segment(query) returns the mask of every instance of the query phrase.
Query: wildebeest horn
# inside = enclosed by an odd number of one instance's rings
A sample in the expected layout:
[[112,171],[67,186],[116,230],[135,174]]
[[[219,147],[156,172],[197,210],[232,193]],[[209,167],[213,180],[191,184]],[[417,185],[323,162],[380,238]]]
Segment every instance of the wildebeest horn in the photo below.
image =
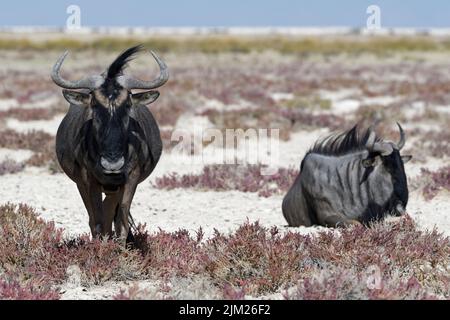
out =
[[146,81],[138,79],[128,76],[124,75],[117,78],[117,82],[123,87],[127,89],[152,89],[157,88],[161,86],[166,83],[169,78],[169,72],[167,67],[165,63],[152,51],[150,52],[158,64],[160,70],[160,74],[158,78],[154,80],[150,81]]
[[376,135],[375,132],[371,129],[373,128],[369,128],[369,137],[368,137],[366,142],[366,146],[370,151],[373,147],[376,139]]
[[366,144],[366,148],[371,152],[379,153],[383,156],[385,156],[390,155],[393,151],[392,145],[387,143],[380,142],[376,142],[376,135],[372,128],[369,128],[369,136],[367,139]]
[[53,67],[51,75],[52,80],[59,86],[66,89],[89,89],[91,90],[99,88],[104,82],[104,78],[100,76],[92,76],[75,81],[71,81],[63,79],[60,74],[60,70],[63,63],[65,59],[68,54],[67,50],[57,61]]
[[399,126],[400,135],[400,139],[398,143],[397,144],[398,149],[400,150],[404,147],[405,143],[405,134],[400,124],[397,121],[398,128]]

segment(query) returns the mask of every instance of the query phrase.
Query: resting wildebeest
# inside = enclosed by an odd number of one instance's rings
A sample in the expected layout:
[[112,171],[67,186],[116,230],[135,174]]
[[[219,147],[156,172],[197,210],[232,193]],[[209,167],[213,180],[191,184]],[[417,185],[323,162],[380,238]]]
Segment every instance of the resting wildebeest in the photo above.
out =
[[[93,236],[111,236],[113,221],[116,236],[132,242],[130,206],[138,184],[148,177],[158,163],[162,150],[162,143],[158,126],[147,106],[158,98],[160,92],[151,90],[162,86],[169,78],[168,70],[164,62],[155,54],[151,52],[160,67],[160,76],[152,81],[144,81],[123,74],[123,70],[136,54],[142,50],[142,46],[136,46],[125,51],[112,63],[104,73],[74,81],[65,80],[60,74],[61,67],[68,52],[63,53],[54,66],[51,76],[56,84],[64,89],[62,93],[71,106],[58,129],[56,139],[56,151],[58,160],[62,169],[76,184],[89,216],[89,225]],[[145,89],[150,91],[131,93],[132,89]],[[86,89],[82,91],[72,91],[75,89]],[[106,196],[102,202],[102,192]]]
[[372,221],[381,220],[386,214],[400,215],[404,212],[408,201],[407,180],[403,164],[410,160],[412,156],[401,156],[400,151],[405,143],[405,134],[399,123],[400,139],[397,144],[384,141],[370,128],[363,133],[359,133],[356,126],[346,132],[331,135],[317,142],[306,155],[301,163],[300,173],[285,197],[282,206],[283,215],[290,226],[303,226],[320,225],[332,227],[343,227],[353,224],[367,224]]

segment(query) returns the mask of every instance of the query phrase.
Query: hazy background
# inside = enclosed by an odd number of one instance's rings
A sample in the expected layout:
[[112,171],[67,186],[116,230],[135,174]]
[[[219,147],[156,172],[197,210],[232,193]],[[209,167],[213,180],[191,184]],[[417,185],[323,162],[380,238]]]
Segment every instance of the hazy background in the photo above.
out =
[[327,27],[334,26],[361,27],[365,26],[367,17],[366,10],[368,6],[374,4],[380,6],[381,10],[382,27],[412,27],[417,28],[430,27],[441,28],[450,26],[449,14],[450,10],[450,2],[442,0],[428,1],[415,0],[411,1],[389,0],[370,1],[360,0],[328,1],[323,0],[309,1],[299,1],[281,0],[277,1],[257,0],[241,0],[217,1],[203,0],[183,1],[179,0],[151,1],[132,0],[124,1],[89,0],[69,1],[34,1],[18,0],[14,1],[2,2],[0,10],[0,26],[41,26],[64,27],[67,19],[66,9],[70,4],[81,6],[81,22],[83,26],[141,26],[145,27],[210,26],[247,26],[251,27],[264,26],[322,26]]

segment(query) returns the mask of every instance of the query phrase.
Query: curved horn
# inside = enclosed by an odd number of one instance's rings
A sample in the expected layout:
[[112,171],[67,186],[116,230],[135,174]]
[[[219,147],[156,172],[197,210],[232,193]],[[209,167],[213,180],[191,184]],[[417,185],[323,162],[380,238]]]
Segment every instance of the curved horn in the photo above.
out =
[[366,147],[370,150],[372,149],[376,140],[376,135],[371,126],[368,130],[369,131],[369,135],[366,141]]
[[127,89],[152,89],[157,88],[161,86],[166,83],[169,78],[169,72],[167,67],[165,63],[152,51],[150,52],[158,64],[160,70],[160,74],[158,78],[154,80],[150,81],[146,81],[138,79],[128,76],[124,75],[117,78],[117,82],[123,87]]
[[369,129],[369,137],[368,137],[365,145],[367,149],[371,152],[373,152],[381,154],[382,156],[386,156],[390,155],[393,151],[394,150],[392,145],[393,144],[380,141],[378,143],[376,140],[376,135],[372,128],[371,126]]
[[400,135],[400,139],[398,143],[397,144],[398,150],[400,150],[404,147],[406,139],[405,136],[405,134],[400,124],[397,121],[398,128],[399,126]]
[[65,51],[61,57],[57,61],[53,67],[51,75],[52,80],[59,86],[66,89],[88,89],[92,90],[100,87],[104,81],[104,78],[100,76],[92,76],[76,81],[72,81],[66,80],[60,76],[60,71],[61,67],[65,59],[68,54],[68,51]]

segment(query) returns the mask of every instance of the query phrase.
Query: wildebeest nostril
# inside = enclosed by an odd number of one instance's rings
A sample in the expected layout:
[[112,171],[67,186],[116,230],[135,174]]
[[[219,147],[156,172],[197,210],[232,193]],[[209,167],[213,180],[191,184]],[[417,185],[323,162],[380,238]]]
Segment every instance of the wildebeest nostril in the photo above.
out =
[[121,158],[116,161],[110,161],[103,157],[101,157],[101,165],[105,170],[110,171],[117,171],[121,169],[124,166],[125,162],[123,155]]

